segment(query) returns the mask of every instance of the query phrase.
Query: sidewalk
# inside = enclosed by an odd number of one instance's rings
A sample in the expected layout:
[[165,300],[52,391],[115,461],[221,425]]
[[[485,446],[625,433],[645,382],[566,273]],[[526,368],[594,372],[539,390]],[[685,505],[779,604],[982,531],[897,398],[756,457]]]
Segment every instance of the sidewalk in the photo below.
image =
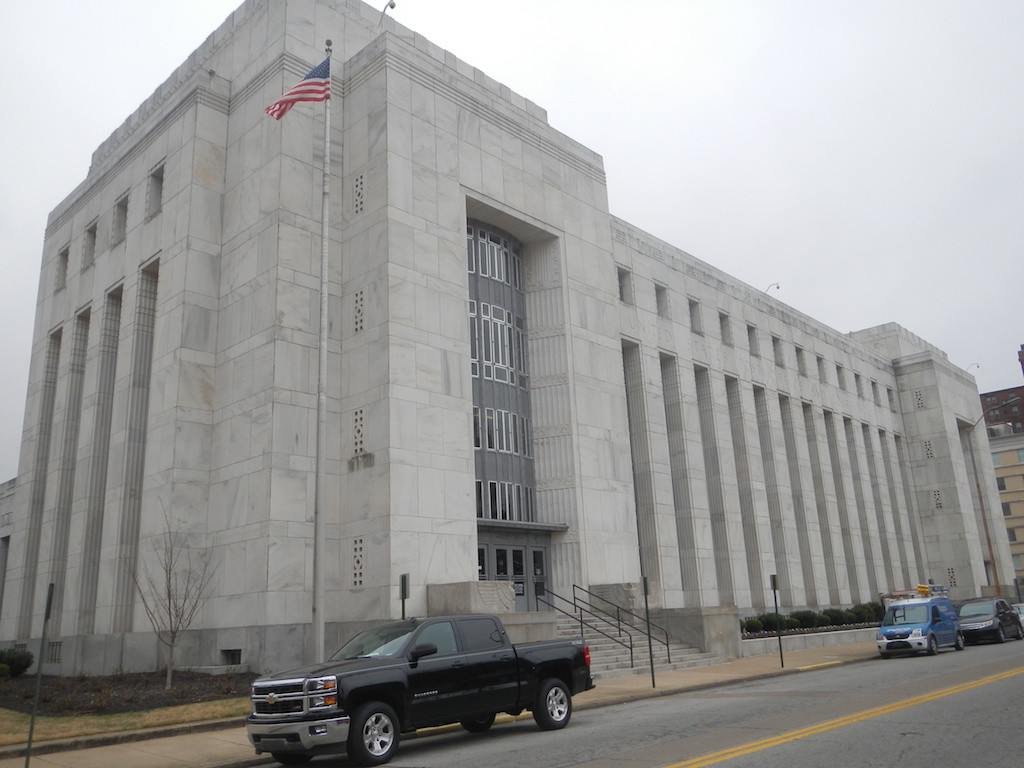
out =
[[[256,756],[246,737],[244,725],[236,719],[227,722],[207,723],[156,729],[152,732],[131,732],[102,737],[87,737],[34,744],[30,765],[39,768],[110,768],[116,766],[139,768],[240,768],[278,765],[268,756]],[[785,652],[785,668],[781,668],[778,654],[744,658],[708,667],[656,673],[656,687],[652,687],[649,669],[640,674],[597,680],[597,688],[573,697],[574,708],[578,711],[625,702],[708,688],[731,683],[807,671],[877,658],[877,649],[873,640],[841,645]],[[24,768],[24,745],[0,749],[0,768]],[[414,738],[427,736],[438,728],[417,732]]]

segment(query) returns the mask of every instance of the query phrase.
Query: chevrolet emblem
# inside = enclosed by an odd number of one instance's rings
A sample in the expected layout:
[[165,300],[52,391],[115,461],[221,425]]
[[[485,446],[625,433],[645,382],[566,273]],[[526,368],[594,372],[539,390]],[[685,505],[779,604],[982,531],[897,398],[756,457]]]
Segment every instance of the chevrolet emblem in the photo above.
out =
[[277,695],[272,692],[266,695],[265,701],[270,704],[276,703],[277,699]]

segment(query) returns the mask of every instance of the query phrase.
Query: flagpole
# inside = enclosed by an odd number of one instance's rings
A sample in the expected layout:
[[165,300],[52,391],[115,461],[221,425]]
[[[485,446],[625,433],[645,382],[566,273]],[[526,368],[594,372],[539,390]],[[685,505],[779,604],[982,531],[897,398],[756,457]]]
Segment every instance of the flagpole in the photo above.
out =
[[[314,515],[312,622],[314,663],[325,660],[325,639],[326,617],[325,613],[326,537],[326,511],[327,389],[328,336],[329,324],[328,306],[329,286],[329,203],[330,169],[331,98],[324,100],[325,109],[323,171],[322,175],[321,248],[319,294],[319,351],[317,405],[317,437]],[[325,49],[328,60],[332,53],[332,41],[327,39]]]

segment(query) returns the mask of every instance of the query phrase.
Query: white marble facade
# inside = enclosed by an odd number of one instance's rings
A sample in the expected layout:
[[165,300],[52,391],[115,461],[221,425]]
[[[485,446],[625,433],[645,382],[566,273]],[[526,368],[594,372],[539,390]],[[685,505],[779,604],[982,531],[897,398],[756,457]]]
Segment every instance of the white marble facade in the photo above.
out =
[[478,521],[476,516],[465,231],[468,219],[497,227],[523,243],[537,510],[549,551],[549,588],[559,592],[576,584],[634,595],[643,564],[660,612],[729,609],[743,616],[766,606],[769,574],[778,574],[785,607],[848,605],[927,579],[976,595],[987,584],[970,455],[976,452],[989,510],[998,510],[987,452],[970,430],[980,413],[974,381],[939,350],[895,325],[841,334],[609,214],[602,158],[548,126],[545,111],[398,24],[357,0],[247,0],[96,152],[87,178],[52,212],[47,226],[19,477],[0,530],[4,544],[0,644],[39,638],[47,583],[57,583],[51,637],[61,644],[59,669],[68,673],[152,667],[158,652],[130,579],[170,520],[219,563],[215,585],[183,652],[187,665],[226,664],[234,650],[255,670],[301,661],[310,653],[323,106],[299,105],[278,123],[262,111],[323,56],[323,40],[333,39],[328,398],[326,611],[330,644],[357,623],[400,615],[399,576],[410,574],[409,614],[426,613],[428,586],[477,584]]

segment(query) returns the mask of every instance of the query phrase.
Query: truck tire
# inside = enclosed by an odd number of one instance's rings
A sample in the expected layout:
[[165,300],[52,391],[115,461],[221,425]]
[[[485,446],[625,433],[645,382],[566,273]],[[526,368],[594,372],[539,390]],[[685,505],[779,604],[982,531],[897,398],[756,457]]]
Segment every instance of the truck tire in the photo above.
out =
[[927,648],[927,655],[933,656],[938,654],[938,644],[936,639],[934,635],[929,635],[928,639]]
[[538,726],[544,730],[555,730],[563,728],[568,724],[572,713],[572,702],[571,695],[563,682],[555,678],[549,678],[541,681],[533,709],[533,716]]
[[397,716],[392,708],[383,702],[367,702],[357,707],[351,717],[349,734],[346,747],[349,758],[356,764],[362,766],[375,766],[387,763],[393,756],[400,740],[400,726]]
[[997,630],[996,637],[996,642],[1001,643],[1006,643],[1006,638],[1005,631],[1001,625],[999,625]]
[[964,650],[965,646],[965,642],[963,634],[960,632],[958,632],[956,638],[955,644],[954,646],[955,650],[960,651]]
[[477,733],[484,732],[491,728],[495,720],[495,713],[479,717],[461,721],[460,725],[466,730],[473,733]]
[[284,765],[302,765],[312,761],[312,756],[300,753],[275,753],[271,752],[271,757],[278,762]]

